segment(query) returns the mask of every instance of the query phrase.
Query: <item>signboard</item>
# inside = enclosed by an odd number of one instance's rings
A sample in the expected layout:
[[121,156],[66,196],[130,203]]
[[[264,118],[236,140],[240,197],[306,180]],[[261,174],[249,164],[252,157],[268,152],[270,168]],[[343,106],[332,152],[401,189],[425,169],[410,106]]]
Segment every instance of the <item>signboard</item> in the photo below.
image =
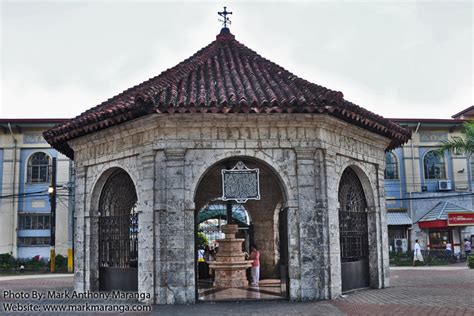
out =
[[244,203],[248,200],[260,200],[259,179],[259,169],[248,169],[243,162],[239,161],[234,168],[229,170],[223,169],[222,174],[223,194],[222,199],[223,201],[234,200],[240,203]]
[[447,220],[448,226],[474,226],[474,212],[451,212],[447,214],[449,215]]

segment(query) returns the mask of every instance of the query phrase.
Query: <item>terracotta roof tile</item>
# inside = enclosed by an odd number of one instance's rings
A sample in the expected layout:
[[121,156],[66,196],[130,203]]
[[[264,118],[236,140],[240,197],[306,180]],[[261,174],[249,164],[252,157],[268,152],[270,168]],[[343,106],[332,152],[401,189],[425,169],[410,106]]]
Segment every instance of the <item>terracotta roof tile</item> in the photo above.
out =
[[410,131],[386,119],[345,100],[341,92],[330,90],[302,79],[258,54],[237,41],[227,28],[222,30],[216,40],[176,66],[163,72],[159,75],[131,88],[72,119],[45,132],[44,136],[51,145],[72,158],[74,154],[66,141],[142,116],[153,113],[326,113],[392,139],[389,148],[394,148],[406,142],[410,136]]

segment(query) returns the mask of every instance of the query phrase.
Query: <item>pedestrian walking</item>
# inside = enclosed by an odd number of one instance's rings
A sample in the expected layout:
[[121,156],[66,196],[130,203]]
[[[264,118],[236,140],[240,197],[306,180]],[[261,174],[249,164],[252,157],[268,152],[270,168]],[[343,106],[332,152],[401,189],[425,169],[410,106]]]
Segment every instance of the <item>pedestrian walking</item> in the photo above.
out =
[[423,256],[422,256],[420,244],[419,245],[418,239],[416,239],[414,249],[414,253],[413,266],[416,266],[416,261],[423,262]]

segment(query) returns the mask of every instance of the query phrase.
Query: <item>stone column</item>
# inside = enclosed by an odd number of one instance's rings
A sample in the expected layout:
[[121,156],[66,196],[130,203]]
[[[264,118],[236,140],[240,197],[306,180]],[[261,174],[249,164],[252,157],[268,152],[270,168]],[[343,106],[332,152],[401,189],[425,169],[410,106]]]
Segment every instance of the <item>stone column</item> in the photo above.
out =
[[[316,148],[296,148],[297,162],[298,187],[300,222],[301,280],[301,298],[304,300],[314,300],[324,297],[324,288],[326,283],[325,270],[326,245],[324,220],[325,212],[323,196],[316,194],[317,190],[321,185],[320,172],[320,168],[315,166]],[[317,158],[322,158],[320,154]]]
[[385,200],[384,183],[384,174],[385,166],[379,166],[377,171],[378,177],[378,188],[377,192],[378,200],[377,198],[380,217],[380,230],[381,242],[380,246],[381,252],[381,281],[380,288],[384,288],[389,287],[390,283],[389,253],[388,244],[388,236],[387,213]]
[[83,210],[83,217],[84,251],[85,275],[86,285],[84,290],[99,291],[99,258],[98,225],[98,210],[92,208],[92,198],[94,198],[92,191],[95,189],[92,187],[93,179],[92,171],[90,173],[90,167],[86,167],[84,175],[84,194],[82,200],[79,204],[82,204]]
[[370,256],[370,283],[372,288],[383,288],[388,286],[389,282],[389,268],[388,243],[388,234],[383,186],[384,172],[377,164],[370,167],[374,171],[369,178],[375,185],[375,190],[373,190],[373,205],[369,205],[368,210],[369,234]]
[[74,289],[79,292],[86,291],[89,287],[89,282],[87,282],[85,277],[86,273],[85,254],[86,250],[85,245],[85,227],[84,214],[85,202],[86,168],[80,165],[76,164],[75,197],[76,204],[75,206],[74,223],[75,227],[74,232]]
[[195,303],[194,240],[194,208],[185,204],[185,157],[186,149],[182,148],[168,148],[164,150],[166,167],[164,171],[165,179],[165,208],[164,212],[160,212],[160,247],[162,252],[165,252],[161,258],[162,272],[166,272],[166,277],[162,282],[162,286],[160,296],[161,303],[170,304]]
[[329,220],[328,213],[327,176],[325,162],[325,153],[323,149],[316,149],[315,156],[315,190],[316,194],[315,205],[315,213],[318,229],[318,255],[320,256],[319,261],[315,261],[319,266],[319,282],[318,286],[319,290],[319,299],[329,299],[330,285],[330,272],[328,268],[330,260],[329,258],[330,252],[332,246],[329,239]]
[[339,177],[336,171],[336,154],[332,152],[326,151],[325,160],[327,196],[327,214],[328,218],[327,227],[328,232],[329,262],[328,261],[329,277],[330,283],[328,287],[329,291],[328,296],[333,299],[341,295],[342,291],[341,265],[340,250],[339,219],[339,210],[338,191]]
[[289,291],[290,299],[293,301],[297,301],[301,300],[301,271],[300,248],[300,222],[299,209],[296,207],[288,207],[287,217],[288,241],[288,265]]
[[150,294],[150,298],[142,301],[148,303],[153,303],[154,299],[154,263],[155,259],[154,246],[154,214],[153,210],[154,204],[154,198],[155,152],[150,149],[138,157],[139,173],[139,177],[137,185],[137,189],[138,203],[137,207],[138,215],[138,225],[139,229],[138,238],[138,292]]

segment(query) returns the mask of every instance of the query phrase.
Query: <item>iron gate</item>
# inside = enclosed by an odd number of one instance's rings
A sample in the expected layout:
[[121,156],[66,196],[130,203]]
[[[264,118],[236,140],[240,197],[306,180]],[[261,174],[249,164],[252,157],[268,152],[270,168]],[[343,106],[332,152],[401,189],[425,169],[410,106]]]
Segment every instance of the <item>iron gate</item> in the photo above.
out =
[[341,178],[338,195],[340,205],[339,216],[340,242],[341,259],[342,291],[345,292],[359,288],[368,287],[370,283],[369,270],[368,235],[367,210],[366,200],[361,183],[354,171],[348,168],[344,172]]
[[138,287],[138,277],[137,273],[138,257],[138,215],[136,211],[137,196],[133,182],[127,173],[121,169],[113,173],[107,181],[102,191],[99,202],[99,289],[105,291],[115,290],[132,291],[137,291]]

